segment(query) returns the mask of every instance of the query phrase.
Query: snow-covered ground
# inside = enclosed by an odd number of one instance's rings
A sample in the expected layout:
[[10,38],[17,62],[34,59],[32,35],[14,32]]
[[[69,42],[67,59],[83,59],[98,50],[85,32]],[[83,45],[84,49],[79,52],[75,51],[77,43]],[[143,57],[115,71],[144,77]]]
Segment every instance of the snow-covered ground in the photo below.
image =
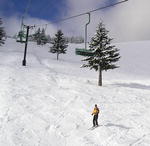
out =
[[[27,66],[25,67],[21,66],[23,57],[24,45],[15,42],[15,40],[8,39],[3,47],[0,47],[0,131],[0,146],[150,146],[150,62],[150,41],[124,43],[116,44],[120,51],[122,57],[119,63],[120,68],[112,71],[104,72],[103,75],[103,87],[97,87],[97,78],[98,74],[93,70],[79,68],[82,64],[81,60],[83,57],[75,55],[75,48],[85,46],[83,45],[69,45],[67,55],[60,55],[60,60],[56,61],[56,54],[49,54],[49,46],[38,46],[34,43],[29,43],[27,58]],[[88,130],[92,125],[92,118],[91,113],[96,102],[100,108],[99,123],[100,127],[93,130]]]

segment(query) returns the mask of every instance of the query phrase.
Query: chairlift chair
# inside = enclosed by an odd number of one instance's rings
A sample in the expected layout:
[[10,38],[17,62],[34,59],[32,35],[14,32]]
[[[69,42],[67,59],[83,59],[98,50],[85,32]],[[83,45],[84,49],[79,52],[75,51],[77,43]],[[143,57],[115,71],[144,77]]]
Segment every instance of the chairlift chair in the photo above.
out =
[[26,35],[25,30],[26,32],[23,22],[23,16],[22,18],[21,29],[18,33],[16,40],[16,42],[25,43],[26,41]]
[[76,55],[87,56],[93,56],[93,51],[88,49],[87,48],[87,27],[90,23],[90,13],[87,13],[89,17],[89,21],[86,23],[85,28],[85,41],[84,39],[85,43],[85,48],[76,48],[75,51]]

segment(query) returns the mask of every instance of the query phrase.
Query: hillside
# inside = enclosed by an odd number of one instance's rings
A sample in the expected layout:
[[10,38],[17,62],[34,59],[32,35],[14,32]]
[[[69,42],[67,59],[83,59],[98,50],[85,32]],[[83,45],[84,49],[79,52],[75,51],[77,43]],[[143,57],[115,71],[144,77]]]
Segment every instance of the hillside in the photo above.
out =
[[[81,60],[83,57],[75,55],[75,48],[84,46],[84,44],[78,45],[69,45],[67,55],[60,55],[60,60],[56,61],[56,55],[49,53],[49,45],[43,46],[38,46],[34,43],[29,43],[27,58],[27,66],[25,67],[21,66],[23,57],[24,45],[15,42],[15,40],[8,39],[3,47],[0,47],[0,124],[0,146],[150,146],[150,79],[149,75],[150,71],[150,63],[149,59],[150,49],[150,41],[124,43],[116,44],[120,51],[122,57],[119,63],[120,68],[113,71],[104,72],[103,87],[97,87],[97,78],[98,74],[93,70],[79,68],[82,64]],[[97,103],[100,109],[99,121],[100,127],[93,130],[88,130],[92,125],[92,118],[91,113],[95,103]]]

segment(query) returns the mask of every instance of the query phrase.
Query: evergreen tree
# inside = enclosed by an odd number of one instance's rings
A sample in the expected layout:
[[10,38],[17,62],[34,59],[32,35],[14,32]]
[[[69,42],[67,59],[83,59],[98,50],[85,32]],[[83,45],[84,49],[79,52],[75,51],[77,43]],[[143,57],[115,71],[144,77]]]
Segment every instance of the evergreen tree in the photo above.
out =
[[41,44],[43,45],[47,43],[48,40],[46,34],[45,33],[45,29],[42,29],[42,31],[40,35]]
[[31,37],[34,39],[32,40],[37,42],[37,45],[40,45],[41,43],[41,38],[40,40],[41,31],[39,27],[38,29]]
[[32,38],[33,36],[33,40],[37,42],[37,45],[43,45],[47,43],[48,42],[48,38],[45,33],[45,29],[42,29],[42,31],[39,27],[38,30],[34,33],[36,34],[32,34],[34,35],[30,37]]
[[50,43],[51,41],[51,36],[49,35],[45,36],[47,37],[47,43]]
[[55,38],[54,38],[52,42],[51,40],[52,47],[50,47],[50,52],[53,53],[57,53],[57,61],[59,58],[59,54],[65,54],[67,50],[66,49],[68,46],[66,41],[64,35],[61,30],[57,30],[59,31],[55,34]]
[[4,44],[5,40],[5,35],[6,37],[5,32],[3,27],[1,27],[1,26],[3,23],[2,24],[2,19],[0,17],[0,46],[3,44]]
[[38,28],[38,29],[34,35],[34,39],[37,43],[37,45],[40,45],[41,43],[41,38],[40,40],[41,32],[40,28]]
[[110,69],[114,69],[119,67],[115,65],[115,61],[116,62],[120,59],[120,55],[118,51],[120,51],[113,45],[111,45],[112,38],[109,38],[108,33],[109,31],[106,30],[104,25],[103,23],[99,23],[98,28],[97,26],[96,34],[92,37],[89,48],[93,51],[93,56],[89,56],[82,60],[87,62],[87,64],[85,64],[81,67],[89,67],[91,69],[96,69],[94,70],[99,71],[99,76],[98,85],[101,86],[102,86],[102,71],[106,71]]

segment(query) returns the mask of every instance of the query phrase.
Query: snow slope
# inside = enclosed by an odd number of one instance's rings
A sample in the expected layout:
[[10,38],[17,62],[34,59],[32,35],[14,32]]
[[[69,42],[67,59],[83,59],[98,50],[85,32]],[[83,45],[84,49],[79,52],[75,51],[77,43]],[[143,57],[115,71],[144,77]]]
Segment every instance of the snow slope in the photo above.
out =
[[[0,103],[0,146],[150,146],[150,79],[149,75],[150,71],[150,64],[149,60],[150,48],[150,41],[139,42],[135,42],[116,44],[120,51],[122,57],[119,63],[120,68],[103,74],[104,76],[104,87],[97,87],[97,78],[98,74],[94,71],[91,71],[87,69],[81,69],[82,62],[81,61],[82,57],[74,55],[74,48],[84,46],[82,45],[69,45],[67,55],[60,55],[60,60],[56,62],[56,55],[48,53],[49,46],[38,46],[33,43],[29,43],[27,58],[27,67],[21,67],[23,57],[24,45],[15,42],[14,40],[8,39],[6,43],[3,47],[0,47]],[[92,125],[92,119],[91,112],[95,103],[97,103],[100,109],[99,122],[100,126],[94,130],[88,130]]]

